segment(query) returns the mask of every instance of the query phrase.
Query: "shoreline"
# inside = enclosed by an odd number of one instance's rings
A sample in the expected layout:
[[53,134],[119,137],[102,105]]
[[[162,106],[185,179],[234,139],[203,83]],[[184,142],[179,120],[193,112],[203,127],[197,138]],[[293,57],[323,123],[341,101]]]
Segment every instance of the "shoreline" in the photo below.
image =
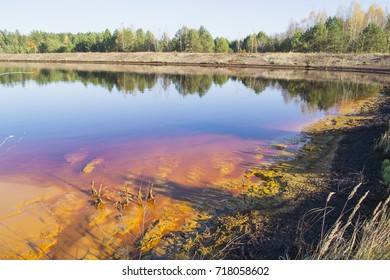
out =
[[[261,259],[302,258],[316,246],[321,234],[321,223],[307,224],[308,213],[314,209],[324,208],[330,191],[335,193],[327,205],[333,209],[327,216],[325,223],[325,229],[329,229],[338,218],[352,189],[358,184],[362,184],[357,193],[358,198],[362,197],[366,191],[370,191],[369,195],[362,205],[359,211],[362,220],[369,219],[379,202],[386,200],[388,193],[388,188],[382,183],[382,172],[381,165],[383,160],[374,147],[377,139],[386,131],[390,112],[390,88],[386,87],[375,97],[369,99],[361,104],[358,110],[339,116],[335,116],[323,119],[303,130],[311,139],[303,148],[297,158],[287,162],[288,166],[284,167],[286,163],[280,162],[274,168],[282,170],[283,175],[279,183],[286,190],[290,189],[293,193],[292,197],[293,205],[292,209],[285,209],[271,218],[264,224],[265,234],[258,236],[256,249]],[[349,203],[348,208],[352,208],[358,203],[357,198]],[[266,244],[272,240],[279,241],[272,244]],[[298,186],[298,190],[293,189]],[[251,250],[247,244],[247,249]]]
[[184,66],[189,67],[194,66],[220,68],[243,68],[289,70],[309,70],[364,73],[390,74],[390,54],[341,54],[319,53],[261,53],[253,54],[185,53],[168,53],[148,52],[146,53],[56,53],[34,54],[0,54],[0,62],[41,63],[84,64],[127,65],[150,66]]
[[[184,244],[185,250],[180,247],[170,248],[156,248],[146,258],[157,259],[161,258],[184,259],[189,256],[208,259],[202,252],[208,252],[210,248],[217,249],[216,255],[223,259],[294,259],[305,258],[319,241],[322,230],[321,223],[307,224],[308,212],[323,208],[330,192],[336,192],[328,204],[334,210],[328,215],[323,228],[328,230],[338,218],[352,189],[358,184],[362,184],[357,193],[358,198],[363,196],[364,192],[371,191],[359,211],[362,219],[369,219],[379,202],[386,200],[387,188],[382,182],[381,167],[382,159],[374,149],[375,140],[387,129],[390,110],[390,88],[384,88],[381,93],[361,103],[351,112],[338,116],[328,117],[317,122],[302,131],[310,137],[310,141],[304,145],[293,159],[277,161],[270,166],[254,167],[247,172],[249,176],[254,175],[263,180],[266,188],[274,187],[279,190],[269,193],[262,197],[252,198],[243,194],[243,201],[237,202],[237,208],[221,211],[213,218],[202,225],[201,229],[195,233],[184,232],[184,238],[179,235],[163,241],[173,244]],[[228,252],[221,252],[212,245],[204,245],[217,243],[222,239],[227,240]],[[173,256],[163,257],[156,252],[163,250],[173,252]],[[352,208],[359,202],[355,199],[348,204],[348,208]],[[241,245],[229,245],[233,239]]]

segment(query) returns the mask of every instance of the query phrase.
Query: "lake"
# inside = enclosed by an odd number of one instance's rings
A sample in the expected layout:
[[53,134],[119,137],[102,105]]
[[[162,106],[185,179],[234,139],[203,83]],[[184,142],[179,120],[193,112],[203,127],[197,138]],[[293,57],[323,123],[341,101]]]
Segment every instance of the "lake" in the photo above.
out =
[[[125,236],[130,235],[129,245],[139,241],[145,252],[158,245],[158,236],[196,224],[200,220],[206,220],[209,211],[221,208],[225,197],[238,196],[242,189],[226,187],[240,179],[247,169],[290,157],[307,139],[300,134],[302,128],[326,116],[343,113],[356,102],[377,95],[379,85],[369,83],[353,74],[351,79],[338,76],[327,78],[313,78],[311,74],[304,72],[294,76],[282,71],[260,75],[255,71],[233,70],[153,67],[78,66],[67,65],[15,64],[0,64],[0,188],[0,259],[45,258],[73,259],[84,258],[116,258]],[[104,205],[94,205],[94,196],[90,194],[91,186],[100,193]],[[133,253],[138,250],[133,248],[126,253]],[[126,201],[126,212],[122,209]]]

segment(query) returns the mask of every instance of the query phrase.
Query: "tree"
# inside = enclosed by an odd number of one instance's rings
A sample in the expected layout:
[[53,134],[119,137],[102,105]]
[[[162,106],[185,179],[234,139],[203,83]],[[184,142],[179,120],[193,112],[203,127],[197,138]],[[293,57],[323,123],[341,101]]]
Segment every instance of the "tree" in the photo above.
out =
[[88,32],[90,33],[77,33],[75,37],[74,47],[74,51],[77,52],[88,52],[97,51],[97,45],[98,45],[97,41],[97,37],[96,33]]
[[378,25],[383,29],[385,28],[387,20],[386,15],[382,8],[377,6],[378,5],[374,4],[370,6],[364,17],[364,25],[366,26],[371,23],[374,23]]
[[135,51],[136,47],[136,36],[131,28],[126,28],[122,27],[120,31],[118,30],[115,31],[112,37],[114,38],[111,40],[115,42],[115,47],[117,51],[124,52],[131,52]]
[[327,34],[327,30],[325,24],[321,23],[319,23],[314,26],[305,32],[303,36],[303,40],[305,44],[304,49],[304,51],[314,52],[318,52],[325,51],[326,45]]
[[239,53],[241,52],[243,43],[242,40],[238,39],[236,40],[231,41],[229,47],[229,48],[234,51],[232,52]]
[[66,52],[109,52],[113,51],[124,52],[156,51],[203,52],[207,53],[218,52],[224,53],[229,52],[283,52],[320,52],[324,51],[333,53],[362,51],[366,52],[377,51],[389,51],[390,39],[390,17],[388,12],[375,4],[370,6],[367,11],[363,11],[360,5],[354,2],[347,10],[340,9],[334,17],[326,17],[326,13],[312,11],[309,16],[298,23],[292,20],[286,32],[269,37],[263,32],[250,34],[242,39],[240,34],[238,39],[229,41],[225,38],[219,37],[213,38],[204,26],[194,29],[184,26],[178,30],[172,40],[165,32],[158,40],[151,31],[144,32],[141,28],[136,31],[131,28],[122,28],[111,33],[108,29],[102,32],[76,33],[52,33],[33,30],[29,35],[21,34],[18,30],[11,32],[4,30],[0,30],[0,53]]
[[390,45],[390,14],[387,19],[387,21],[384,31],[387,38],[387,44]]
[[202,51],[202,47],[200,43],[199,36],[199,32],[198,34],[197,30],[191,29],[189,29],[187,34],[186,49],[185,51],[188,52],[200,52]]
[[305,48],[304,47],[303,38],[303,34],[301,29],[300,28],[296,28],[295,32],[290,41],[290,45],[291,51],[296,52],[303,52]]
[[214,41],[215,47],[215,52],[218,53],[228,53],[230,51],[229,44],[228,40],[224,38],[217,37]]
[[44,41],[45,42],[41,42],[38,47],[38,51],[41,53],[47,53],[49,52],[49,48],[48,43]]
[[38,49],[38,48],[35,42],[33,41],[27,41],[28,53],[36,53]]
[[136,31],[135,36],[135,46],[134,51],[139,52],[145,51],[145,34],[142,28],[140,28]]
[[210,53],[214,52],[214,41],[211,35],[204,26],[200,26],[199,31],[198,29],[199,38],[200,50],[198,51],[205,53]]
[[271,47],[270,46],[270,42],[269,38],[266,34],[266,33],[261,31],[256,35],[257,43],[257,52],[264,52],[269,51]]
[[386,37],[384,32],[382,29],[379,25],[374,23],[370,23],[363,31],[361,36],[360,43],[360,47],[361,51],[366,52],[385,52],[389,50],[389,49]]
[[250,34],[252,35],[248,35],[245,39],[244,37],[243,45],[243,49],[247,52],[253,53],[257,52],[257,39],[256,34]]
[[159,43],[159,47],[158,50],[160,51],[167,52],[171,51],[171,42],[167,33],[165,31],[161,38]]
[[329,52],[335,53],[342,52],[346,51],[346,46],[345,37],[343,31],[343,21],[341,18],[335,17],[329,17],[326,22],[325,24],[328,31],[327,35],[326,44],[326,51]]
[[177,31],[173,40],[174,46],[174,50],[178,51],[187,52],[200,52],[202,51],[202,47],[200,43],[199,36],[199,34],[197,30],[191,29],[185,26],[182,27],[182,28]]
[[360,33],[363,31],[364,27],[364,16],[365,18],[364,12],[361,7],[360,5],[355,2],[351,5],[349,17],[347,21],[346,22],[346,30],[348,31],[349,45],[349,50],[353,52],[358,50],[357,49],[358,41]]
[[172,41],[173,49],[176,51],[184,52],[186,49],[187,42],[186,44],[187,38],[187,34],[189,29],[185,26],[184,26],[178,30],[175,35]]
[[114,50],[115,46],[115,42],[114,37],[108,29],[107,28],[104,32],[102,42],[101,41],[102,47],[102,51],[106,52],[110,52]]
[[157,41],[153,34],[149,31],[147,31],[145,35],[144,48],[143,50],[146,51],[156,51],[157,49]]

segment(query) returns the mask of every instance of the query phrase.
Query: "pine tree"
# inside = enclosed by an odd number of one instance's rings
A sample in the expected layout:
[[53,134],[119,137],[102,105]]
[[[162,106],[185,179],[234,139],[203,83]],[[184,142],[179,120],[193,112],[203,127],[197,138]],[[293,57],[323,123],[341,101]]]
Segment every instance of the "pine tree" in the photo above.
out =
[[374,23],[370,23],[363,31],[361,35],[360,42],[360,47],[361,51],[366,52],[385,52],[389,50],[388,43],[386,39],[385,33],[379,25]]

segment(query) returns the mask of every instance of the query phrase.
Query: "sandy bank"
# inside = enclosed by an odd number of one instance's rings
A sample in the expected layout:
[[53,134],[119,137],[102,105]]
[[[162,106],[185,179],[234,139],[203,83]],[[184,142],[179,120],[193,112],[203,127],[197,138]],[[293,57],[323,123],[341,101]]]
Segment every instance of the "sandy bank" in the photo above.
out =
[[317,53],[270,53],[248,54],[222,54],[184,53],[166,53],[148,52],[146,53],[59,53],[37,54],[0,54],[0,62],[39,62],[44,63],[48,62],[53,63],[90,63],[111,64],[156,65],[194,66],[227,67],[254,68],[292,69],[307,69],[337,71],[368,72],[383,73],[390,74],[390,54],[339,54]]

